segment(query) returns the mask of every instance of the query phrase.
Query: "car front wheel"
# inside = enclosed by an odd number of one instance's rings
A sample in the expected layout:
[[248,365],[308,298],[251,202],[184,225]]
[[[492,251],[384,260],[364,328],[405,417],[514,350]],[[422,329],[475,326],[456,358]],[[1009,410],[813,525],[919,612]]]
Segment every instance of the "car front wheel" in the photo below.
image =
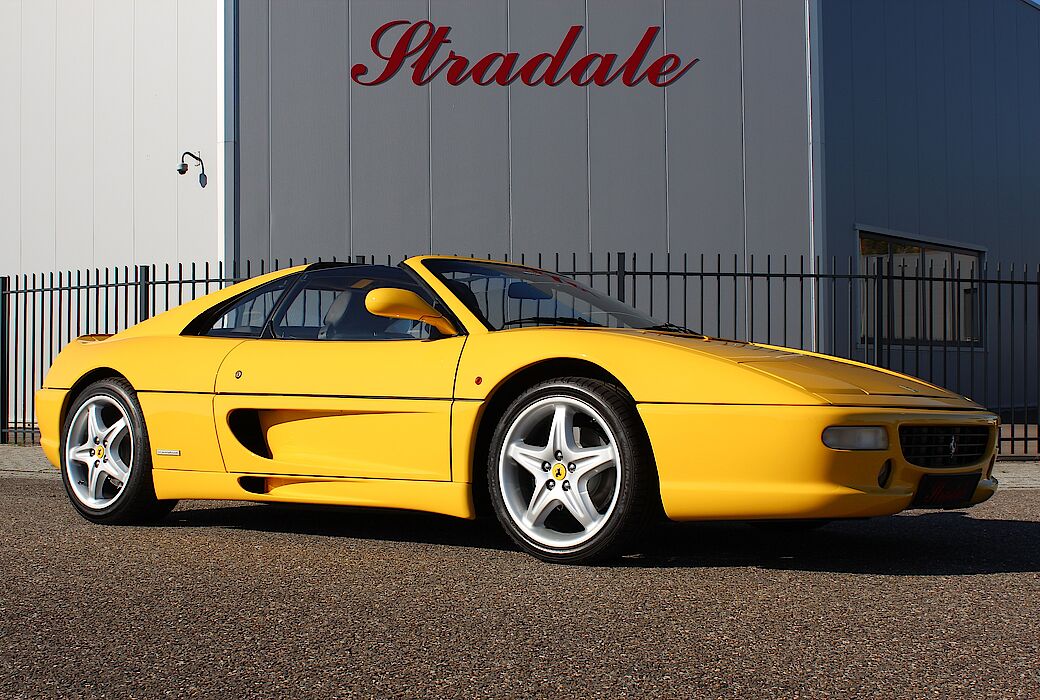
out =
[[507,409],[493,436],[488,472],[493,507],[503,528],[522,549],[544,560],[563,563],[584,563],[608,558],[623,553],[647,519],[655,493],[656,473],[642,426],[632,400],[619,386],[588,378],[562,378],[539,383],[520,395]]

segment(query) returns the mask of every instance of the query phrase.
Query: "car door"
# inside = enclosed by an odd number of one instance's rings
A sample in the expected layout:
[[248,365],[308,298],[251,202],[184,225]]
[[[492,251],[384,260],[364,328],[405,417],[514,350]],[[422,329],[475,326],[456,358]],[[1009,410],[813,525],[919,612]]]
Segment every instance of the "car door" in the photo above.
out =
[[229,354],[217,373],[214,418],[226,469],[234,473],[450,481],[450,422],[455,373],[466,336],[442,337],[423,323],[378,317],[367,312],[363,299],[370,291],[384,287],[404,288],[433,299],[405,270],[381,266],[342,266],[306,272],[273,313],[263,337],[245,341]]

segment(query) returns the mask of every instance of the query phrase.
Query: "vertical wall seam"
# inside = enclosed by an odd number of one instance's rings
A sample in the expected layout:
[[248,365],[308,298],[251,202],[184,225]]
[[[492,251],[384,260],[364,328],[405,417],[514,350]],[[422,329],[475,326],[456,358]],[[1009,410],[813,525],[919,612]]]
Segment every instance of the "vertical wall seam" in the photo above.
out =
[[[663,116],[664,178],[665,182],[664,193],[666,236],[666,252],[671,253],[671,222],[670,199],[670,159],[669,136],[669,116],[668,87],[662,88]],[[661,7],[662,39],[662,54],[666,54],[668,50],[667,10],[666,12],[667,0],[662,0]]]
[[[852,134],[850,163],[852,175],[850,179],[851,183],[852,210],[854,223],[858,218],[857,214],[858,210],[856,150],[857,137],[856,82],[856,73],[854,60],[855,50],[855,34],[853,30],[854,23],[853,16],[855,11],[850,3],[848,19],[849,73],[850,99],[850,117]],[[858,254],[859,246],[859,237],[855,222],[853,225],[853,247],[854,253]]]
[[136,76],[136,14],[137,4],[132,2],[130,21],[131,53],[130,68],[130,132],[129,136],[130,150],[130,218],[131,256],[131,263],[136,265],[137,261],[136,248],[136,163],[135,134],[136,122],[135,118],[136,94],[135,88]]
[[[428,252],[434,253],[434,200],[433,177],[433,151],[432,147],[433,141],[433,112],[432,108],[433,94],[432,88],[433,80],[427,86],[428,108],[427,112],[428,116],[428,187],[429,209],[429,229]],[[432,4],[431,0],[427,0],[427,19],[432,22]]]
[[[889,120],[888,103],[888,91],[889,87],[887,59],[882,66],[882,112],[884,120],[882,129],[883,139],[884,175],[883,180],[885,188],[885,213],[886,226],[894,229],[891,213],[891,185],[889,148],[890,140],[887,125]],[[879,5],[881,16],[881,30],[884,43],[883,48],[887,46],[888,33],[887,28],[887,18],[883,1]]]
[[[19,99],[18,122],[19,126],[18,141],[18,151],[19,155],[18,172],[23,172],[23,159],[24,127],[23,119],[24,99],[24,36],[24,8],[22,3],[18,3],[18,34],[19,46],[18,55],[19,59],[18,70],[19,81],[18,95]],[[23,199],[24,189],[21,176],[18,180],[18,210],[19,214],[18,259],[18,272],[22,272],[24,268],[23,251],[23,240],[25,236],[24,223],[24,204]]]
[[[919,91],[920,87],[919,81],[920,75],[920,58],[918,54],[918,35],[916,23],[916,5],[911,34],[913,43],[912,55],[914,59],[914,82],[913,97],[915,126],[920,123],[921,107]],[[921,192],[921,135],[919,129],[915,127],[914,132],[915,144],[915,157],[917,173],[916,194],[916,217],[915,227],[918,234],[922,234],[922,214],[921,209],[922,205]]]
[[[182,151],[180,127],[180,59],[181,49],[179,28],[180,8],[179,1],[175,6],[175,99],[175,130],[176,150]],[[180,181],[178,179],[175,185],[175,240],[177,260],[181,262],[180,219]]]
[[745,260],[748,253],[747,180],[746,127],[745,84],[744,20],[743,5],[743,0],[739,0],[738,42],[740,59],[740,73],[739,86],[741,123],[740,127],[741,133],[741,171],[742,229],[742,235],[743,247],[742,256]]
[[[817,136],[814,131],[813,76],[812,49],[812,30],[810,0],[805,0],[804,11],[806,94],[808,179],[808,225],[810,268],[814,273],[819,273],[816,252],[815,192],[815,144]],[[818,351],[817,311],[819,302],[816,286],[810,285],[810,316],[811,350]]]
[[354,220],[352,166],[352,87],[353,81],[349,76],[351,61],[351,11],[352,3],[348,1],[345,8],[346,30],[346,49],[348,73],[346,97],[347,107],[347,205],[347,252],[348,256],[353,256],[353,226]]
[[274,202],[273,191],[273,140],[272,117],[272,39],[271,22],[272,2],[268,0],[266,17],[267,47],[266,65],[267,88],[267,170],[268,186],[267,190],[268,204],[267,259],[273,262],[273,206]]
[[[948,91],[948,81],[944,74],[943,81],[942,112],[943,116],[943,147],[942,151],[944,175],[943,189],[944,207],[944,229],[950,230],[949,204],[950,174],[948,146],[949,138],[949,112],[947,107],[949,102]],[[947,37],[946,24],[946,5],[940,5],[940,10],[942,22],[942,30],[940,34],[940,56],[945,59],[945,53]]]
[[[592,192],[591,165],[591,124],[590,93],[589,86],[585,85],[586,127],[586,137],[585,141],[586,149],[587,207],[587,236],[588,252],[593,253],[592,218],[591,196]],[[589,22],[589,7],[588,0],[584,0],[585,37],[585,52],[587,56],[590,51],[590,38],[591,28]]]
[[[90,35],[91,45],[90,93],[91,99],[91,179],[91,262],[96,265],[97,261],[96,218],[97,211],[96,198],[96,180],[94,176],[97,163],[96,124],[96,62],[95,58],[96,48],[96,3],[91,1],[91,31]],[[176,102],[179,106],[179,92]]]
[[53,146],[53,189],[52,196],[54,208],[52,214],[53,221],[52,234],[52,269],[57,266],[57,249],[58,227],[57,217],[58,205],[58,188],[57,184],[58,170],[58,108],[57,101],[58,43],[58,7],[57,0],[54,1],[54,20],[53,31],[54,41],[53,64],[53,77],[52,81],[53,91],[53,105],[52,113],[54,122],[52,142]]
[[[971,135],[970,162],[970,183],[969,190],[971,198],[971,213],[970,228],[973,238],[976,234],[975,215],[975,186],[977,170],[975,152],[975,98],[973,70],[966,70],[968,80],[969,108],[968,112],[969,122],[969,131]],[[966,23],[968,30],[968,67],[974,67],[973,46],[973,25],[971,21],[971,6],[966,4]]]
[[[513,200],[513,184],[512,161],[513,154],[511,108],[511,99],[512,83],[506,86],[507,120],[507,211],[508,247],[510,256],[514,256],[513,245],[513,229],[514,223]],[[511,50],[510,15],[510,0],[505,0],[506,54]]]

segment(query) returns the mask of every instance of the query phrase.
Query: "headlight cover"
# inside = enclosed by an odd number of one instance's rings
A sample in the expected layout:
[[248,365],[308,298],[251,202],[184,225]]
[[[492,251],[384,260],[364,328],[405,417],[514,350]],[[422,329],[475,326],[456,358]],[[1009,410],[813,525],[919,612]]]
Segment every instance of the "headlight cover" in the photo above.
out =
[[888,434],[884,427],[876,426],[832,426],[825,429],[822,434],[822,442],[831,449],[860,451],[869,450],[885,450],[889,447]]

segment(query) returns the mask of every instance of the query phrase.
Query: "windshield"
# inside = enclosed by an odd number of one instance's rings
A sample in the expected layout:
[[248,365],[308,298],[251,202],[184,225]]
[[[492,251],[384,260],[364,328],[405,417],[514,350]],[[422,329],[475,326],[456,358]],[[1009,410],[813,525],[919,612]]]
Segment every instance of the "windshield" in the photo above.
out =
[[645,329],[660,330],[698,335],[687,329],[661,321],[563,275],[507,264],[467,260],[434,259],[423,262],[489,329],[496,330],[543,325]]

